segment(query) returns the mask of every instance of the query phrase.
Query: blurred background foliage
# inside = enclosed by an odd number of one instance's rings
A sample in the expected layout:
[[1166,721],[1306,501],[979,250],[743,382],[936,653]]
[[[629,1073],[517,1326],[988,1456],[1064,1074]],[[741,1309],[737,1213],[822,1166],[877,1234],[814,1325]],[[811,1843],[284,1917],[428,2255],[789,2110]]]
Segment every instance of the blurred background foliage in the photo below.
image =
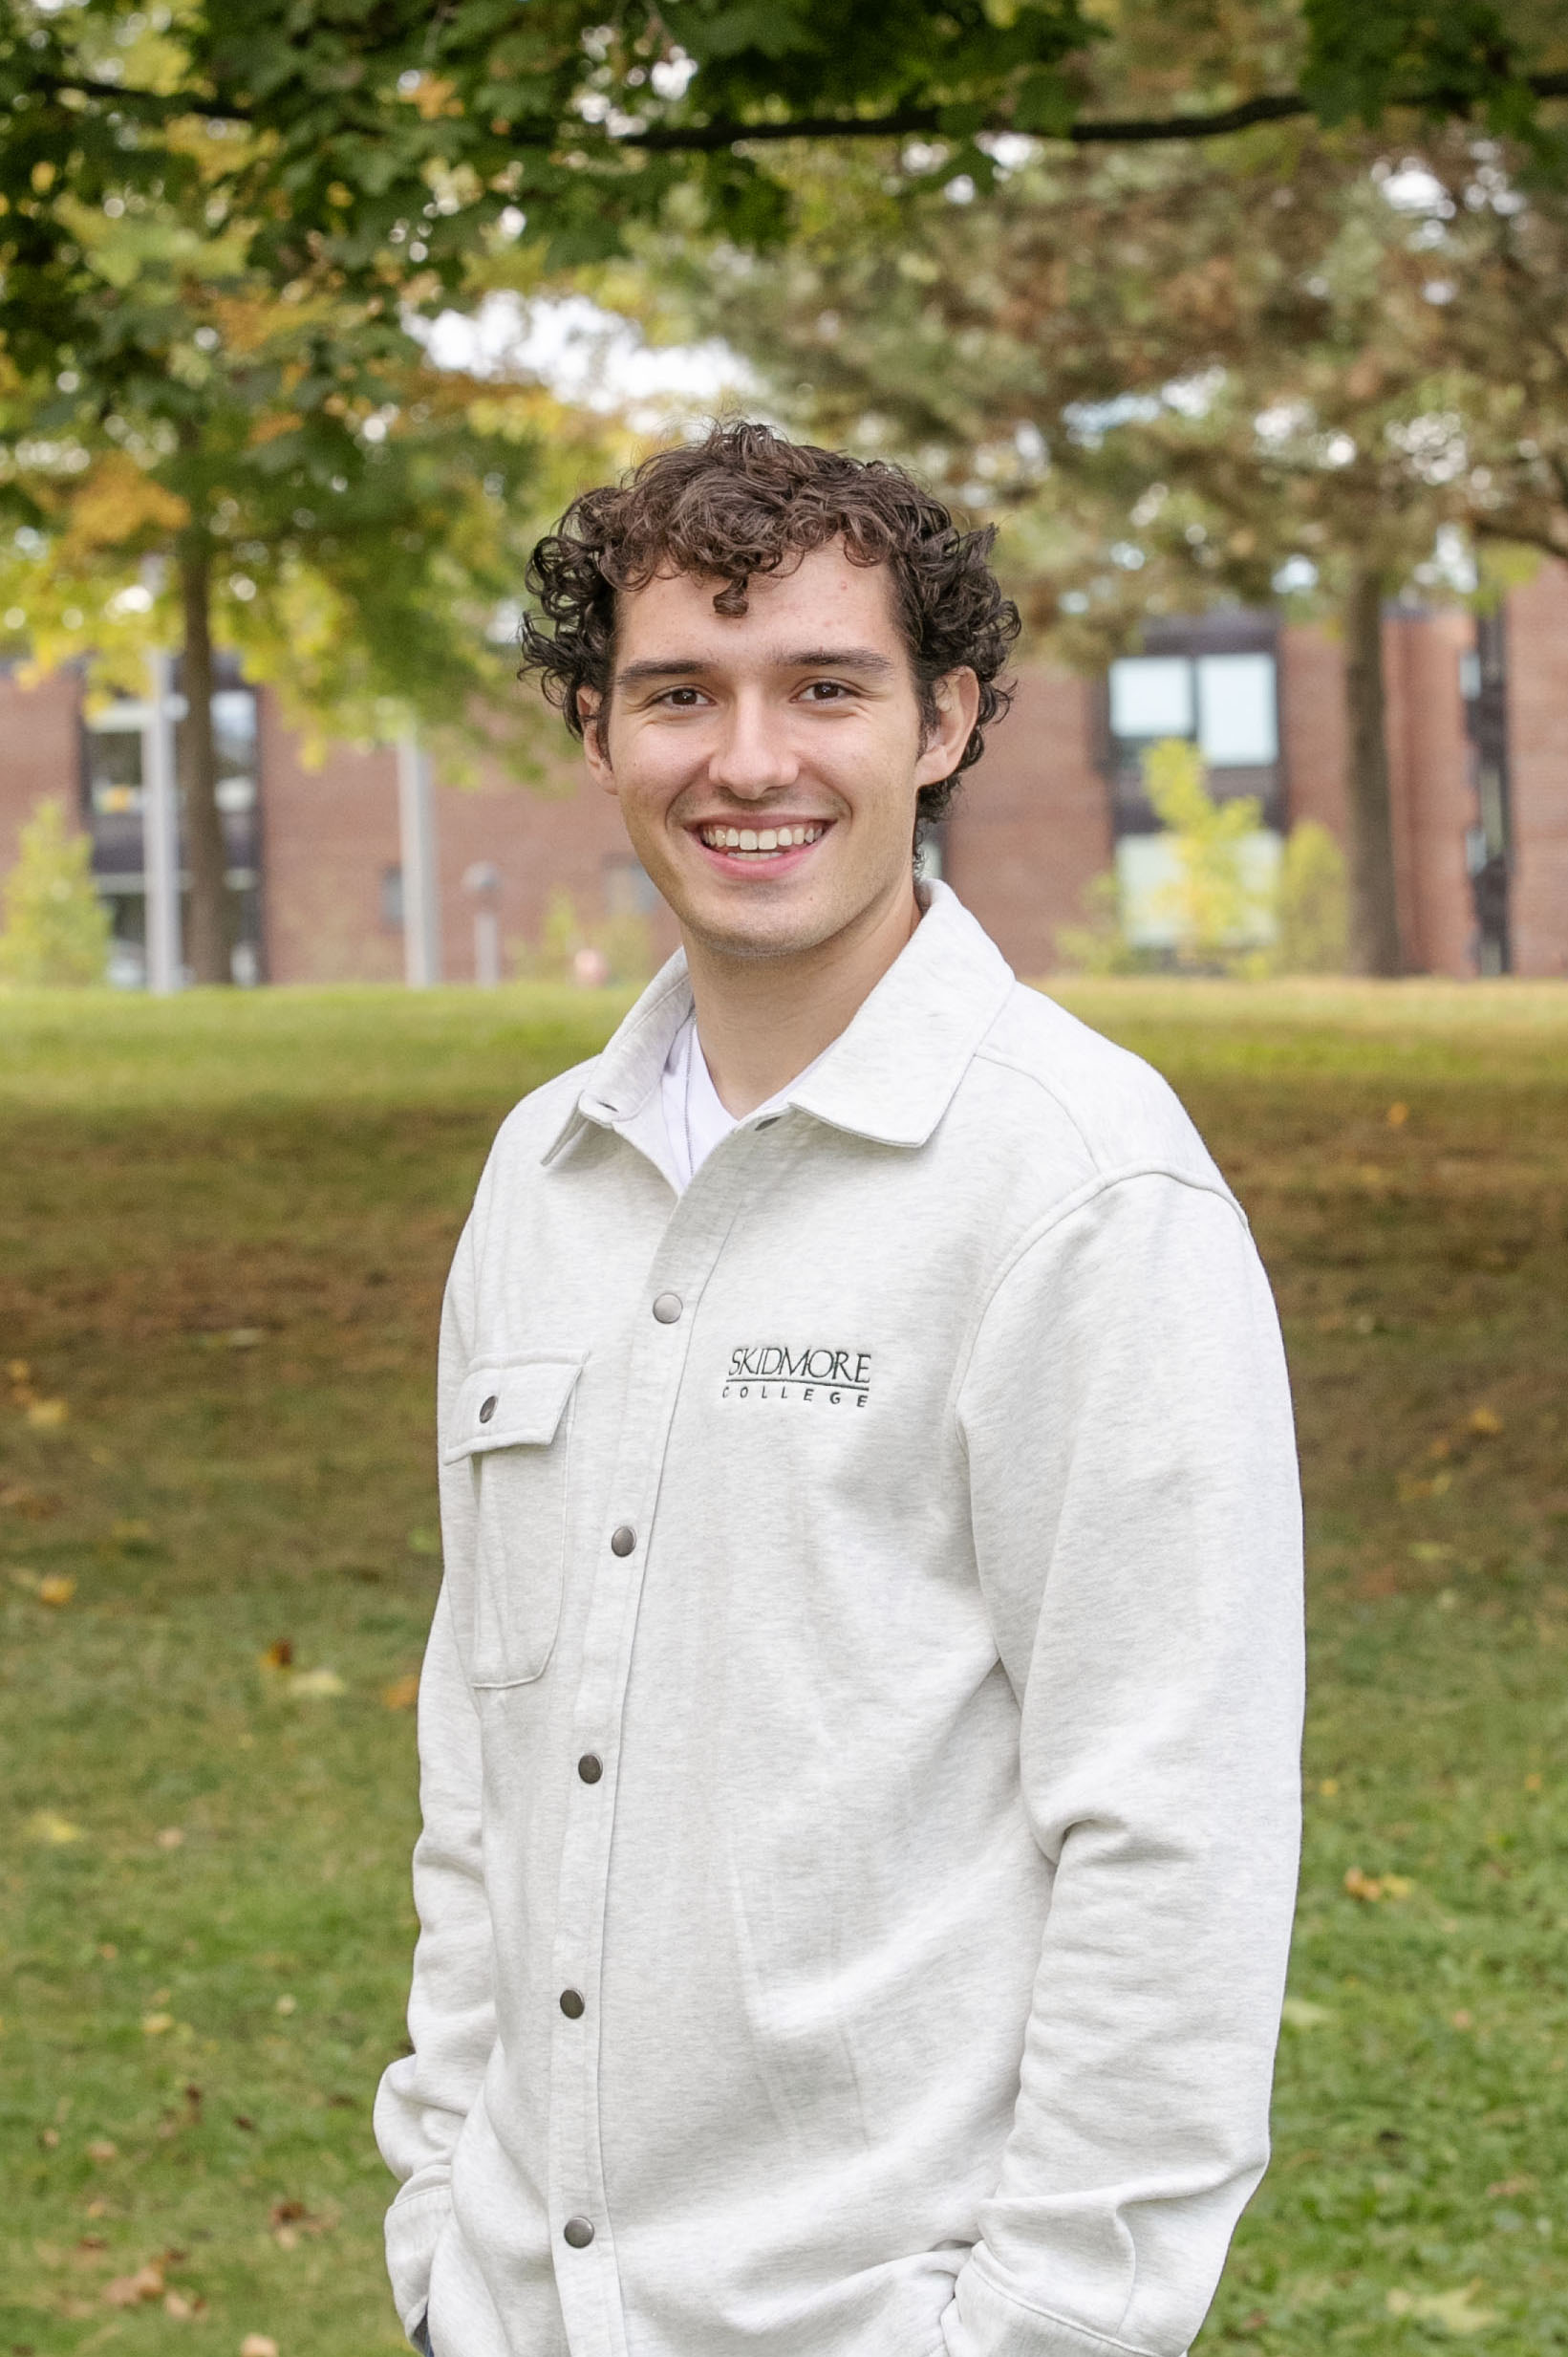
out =
[[721,336],[759,406],[790,426],[919,465],[969,515],[1005,518],[1004,561],[1041,642],[1096,663],[1151,615],[1225,598],[1284,597],[1337,616],[1352,653],[1351,955],[1364,971],[1396,965],[1377,619],[1382,599],[1414,581],[1482,595],[1530,551],[1568,551],[1568,26],[1556,0],[910,0],[893,12],[813,0],[759,11],[733,0],[628,6],[609,25],[580,0],[300,12],[289,0],[5,0],[0,9],[0,618],[11,648],[43,666],[77,656],[118,686],[152,645],[182,648],[191,705],[181,746],[193,876],[189,953],[199,978],[226,973],[214,755],[202,689],[219,642],[320,732],[383,736],[419,722],[452,762],[483,750],[529,766],[508,646],[527,545],[576,487],[627,462],[651,429],[608,402],[569,401],[483,335],[435,364],[432,324],[456,314],[479,324],[586,292],[658,341]]

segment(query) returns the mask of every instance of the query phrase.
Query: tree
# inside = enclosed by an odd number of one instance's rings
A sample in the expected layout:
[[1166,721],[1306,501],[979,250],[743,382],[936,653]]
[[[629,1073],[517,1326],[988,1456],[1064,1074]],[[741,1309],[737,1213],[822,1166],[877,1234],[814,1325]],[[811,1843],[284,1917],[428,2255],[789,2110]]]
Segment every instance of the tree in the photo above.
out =
[[[324,286],[277,292],[247,261],[248,226],[233,221],[220,193],[233,141],[188,123],[170,151],[181,168],[167,181],[61,205],[75,241],[79,273],[115,327],[38,357],[26,343],[0,363],[0,609],[7,638],[43,669],[75,656],[89,660],[96,686],[142,690],[147,647],[180,648],[186,707],[179,751],[191,890],[187,956],[199,981],[227,980],[230,949],[211,715],[215,642],[240,650],[253,678],[275,682],[291,711],[318,733],[386,734],[415,719],[450,749],[491,750],[529,767],[528,729],[497,616],[516,595],[533,531],[588,465],[603,463],[605,429],[569,416],[535,387],[496,384],[435,369],[405,322],[371,302]],[[150,32],[129,45],[125,64],[156,77],[161,46]]]
[[6,878],[3,895],[5,922],[0,934],[0,979],[16,984],[48,987],[88,985],[105,981],[110,942],[110,919],[96,892],[91,873],[91,846],[85,834],[68,829],[60,802],[46,798],[22,829],[17,860]]
[[[1498,145],[1451,130],[1391,159],[1366,134],[1257,131],[1217,159],[1189,153],[1062,162],[1039,150],[1013,159],[988,201],[908,203],[866,160],[817,157],[798,167],[804,236],[781,256],[646,243],[667,325],[723,332],[763,372],[774,401],[805,428],[913,458],[969,506],[1000,513],[1026,610],[1067,654],[1097,662],[1128,641],[1147,616],[1226,597],[1289,600],[1337,616],[1346,640],[1353,955],[1360,971],[1400,970],[1383,718],[1383,601],[1482,539],[1568,550],[1568,338],[1556,291],[1568,265],[1568,198],[1551,184],[1523,185]],[[624,271],[612,291],[636,299]]]
[[[800,140],[915,141],[902,168],[915,184],[990,175],[995,138],[1025,135],[1091,149],[1226,137],[1257,122],[1460,119],[1529,145],[1543,168],[1565,168],[1555,101],[1568,93],[1568,45],[1555,0],[1207,0],[1161,10],[1150,0],[907,0],[893,12],[845,0],[632,0],[607,16],[597,0],[531,0],[526,11],[490,0],[379,0],[375,10],[301,10],[294,0],[163,0],[163,54],[144,60],[141,11],[129,0],[86,0],[67,11],[39,0],[7,0],[0,21],[1,339],[28,364],[50,339],[80,345],[99,323],[62,192],[94,205],[128,184],[176,192],[181,125],[196,120],[239,134],[221,185],[231,214],[249,223],[247,257],[282,283],[324,272],[369,287],[463,289],[476,242],[490,225],[526,214],[557,266],[612,250],[627,221],[655,221],[677,197],[694,219],[749,242],[778,236],[792,215],[792,179],[772,161]],[[1151,47],[1161,54],[1156,76],[1140,71]]]

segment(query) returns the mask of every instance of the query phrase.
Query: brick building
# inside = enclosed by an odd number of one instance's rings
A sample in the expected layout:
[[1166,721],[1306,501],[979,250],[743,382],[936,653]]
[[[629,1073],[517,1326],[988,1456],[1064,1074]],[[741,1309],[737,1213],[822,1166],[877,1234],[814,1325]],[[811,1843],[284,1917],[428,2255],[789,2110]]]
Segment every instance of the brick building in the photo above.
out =
[[[1021,973],[1052,970],[1059,926],[1080,920],[1085,884],[1115,863],[1149,941],[1158,943],[1162,845],[1141,792],[1138,751],[1152,736],[1189,735],[1203,748],[1214,792],[1256,794],[1264,820],[1254,847],[1265,870],[1289,826],[1311,816],[1345,837],[1345,733],[1340,645],[1327,634],[1261,615],[1221,614],[1150,627],[1143,652],[1095,681],[1033,664],[1021,667],[1017,701],[942,833],[942,869]],[[1387,722],[1402,930],[1410,969],[1440,974],[1568,975],[1568,568],[1547,565],[1490,620],[1451,611],[1391,607],[1385,620]],[[397,754],[339,746],[313,770],[269,698],[226,672],[215,702],[241,979],[281,983],[400,980],[405,970]],[[674,926],[631,856],[612,800],[581,780],[579,760],[557,720],[540,711],[541,791],[501,782],[434,791],[442,972],[450,981],[475,978],[477,912],[492,910],[506,947],[538,939],[551,892],[568,891],[586,921],[642,912],[655,954],[674,945]],[[61,673],[32,688],[0,678],[0,874],[11,863],[18,830],[39,797],[61,795],[94,835],[96,874],[117,918],[117,980],[140,979],[141,708],[126,704],[85,722],[75,678]]]

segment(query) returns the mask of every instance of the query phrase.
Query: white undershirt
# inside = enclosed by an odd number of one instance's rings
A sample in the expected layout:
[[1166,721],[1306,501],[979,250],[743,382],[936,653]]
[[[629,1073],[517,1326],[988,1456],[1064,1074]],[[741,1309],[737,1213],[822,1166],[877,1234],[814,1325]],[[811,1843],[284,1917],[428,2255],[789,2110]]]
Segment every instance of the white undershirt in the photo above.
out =
[[[662,1103],[673,1169],[678,1191],[683,1192],[709,1154],[737,1125],[737,1117],[730,1114],[716,1092],[698,1035],[694,1012],[682,1024],[671,1043],[662,1076]],[[823,1059],[817,1057],[756,1112],[761,1113],[780,1106],[803,1078]]]

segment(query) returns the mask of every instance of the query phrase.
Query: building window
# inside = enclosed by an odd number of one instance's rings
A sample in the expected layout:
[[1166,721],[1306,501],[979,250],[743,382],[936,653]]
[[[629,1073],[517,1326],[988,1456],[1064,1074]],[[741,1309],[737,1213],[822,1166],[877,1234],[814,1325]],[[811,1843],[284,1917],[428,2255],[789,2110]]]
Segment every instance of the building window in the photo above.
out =
[[659,900],[657,890],[639,862],[634,857],[617,854],[607,856],[602,863],[602,886],[605,911],[609,918],[646,917],[657,907]]
[[[84,825],[92,840],[94,881],[113,919],[109,980],[121,987],[140,987],[145,982],[145,888],[143,867],[143,734],[152,713],[145,703],[122,699],[83,722],[81,776]],[[232,658],[221,658],[212,709],[217,765],[216,798],[223,821],[230,908],[231,969],[233,980],[243,985],[261,980],[259,778],[257,710],[254,691],[241,681]],[[178,696],[174,703],[177,730],[185,707]]]
[[1144,788],[1143,759],[1151,745],[1171,737],[1194,744],[1204,758],[1209,791],[1220,802],[1253,796],[1260,806],[1260,825],[1242,851],[1261,897],[1278,869],[1285,825],[1285,776],[1280,752],[1278,673],[1273,619],[1265,616],[1223,614],[1150,623],[1145,631],[1145,651],[1111,663],[1105,687],[1106,756],[1117,864],[1129,937],[1142,947],[1167,947],[1174,941],[1174,925],[1166,904],[1175,864]]

